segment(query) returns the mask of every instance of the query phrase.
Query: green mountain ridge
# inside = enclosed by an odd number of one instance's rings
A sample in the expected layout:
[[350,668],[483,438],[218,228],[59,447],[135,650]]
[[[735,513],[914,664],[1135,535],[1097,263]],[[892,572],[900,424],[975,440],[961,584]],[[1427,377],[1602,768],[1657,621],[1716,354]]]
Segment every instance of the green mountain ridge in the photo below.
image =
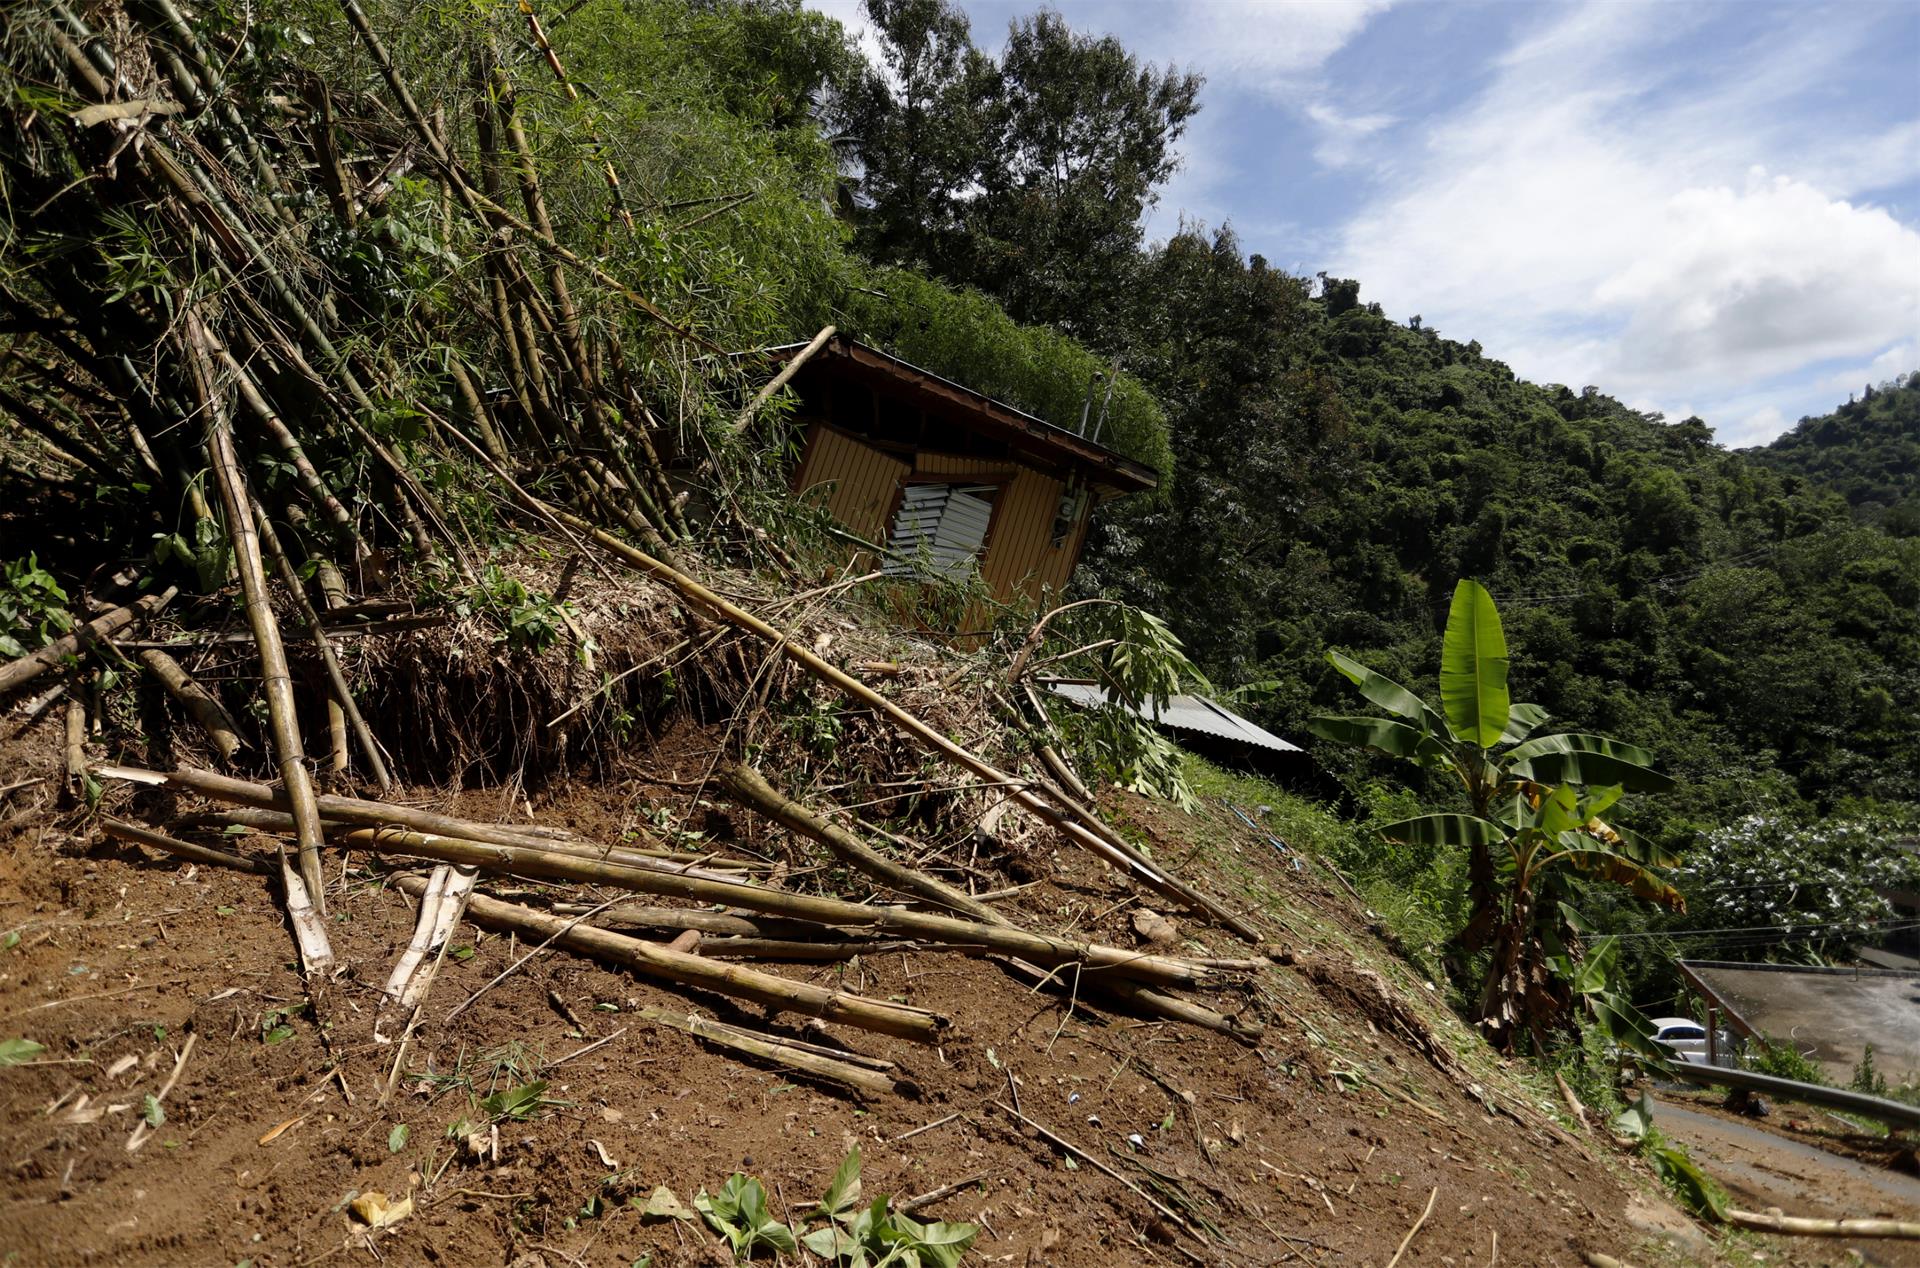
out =
[[1767,446],[1742,451],[1761,463],[1826,485],[1838,491],[1864,522],[1875,523],[1900,536],[1920,536],[1920,370],[1872,387],[1826,415],[1806,418]]

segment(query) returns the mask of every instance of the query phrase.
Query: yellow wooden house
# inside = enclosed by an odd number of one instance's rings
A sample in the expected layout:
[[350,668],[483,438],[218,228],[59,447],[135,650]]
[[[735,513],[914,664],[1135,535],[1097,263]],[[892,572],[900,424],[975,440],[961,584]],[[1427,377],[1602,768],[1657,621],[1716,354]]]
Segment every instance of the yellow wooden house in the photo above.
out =
[[845,336],[836,335],[813,355],[792,380],[800,402],[796,418],[805,430],[805,448],[792,480],[797,494],[820,500],[845,530],[879,550],[883,568],[902,574],[961,576],[975,567],[993,595],[1003,601],[1064,590],[1078,560],[1094,508],[1111,498],[1156,487],[1156,472],[1102,445]]

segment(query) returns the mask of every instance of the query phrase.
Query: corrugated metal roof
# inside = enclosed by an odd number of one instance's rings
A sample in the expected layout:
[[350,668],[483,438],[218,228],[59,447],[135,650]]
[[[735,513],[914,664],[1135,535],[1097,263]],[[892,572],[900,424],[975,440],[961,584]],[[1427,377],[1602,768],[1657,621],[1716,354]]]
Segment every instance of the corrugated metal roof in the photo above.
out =
[[[1274,735],[1212,700],[1196,695],[1177,695],[1169,698],[1157,715],[1145,710],[1137,711],[1147,720],[1179,730],[1194,731],[1280,752],[1301,752],[1299,747]],[[1046,690],[1085,707],[1098,707],[1107,704],[1107,691],[1096,684],[1058,680],[1044,682]]]

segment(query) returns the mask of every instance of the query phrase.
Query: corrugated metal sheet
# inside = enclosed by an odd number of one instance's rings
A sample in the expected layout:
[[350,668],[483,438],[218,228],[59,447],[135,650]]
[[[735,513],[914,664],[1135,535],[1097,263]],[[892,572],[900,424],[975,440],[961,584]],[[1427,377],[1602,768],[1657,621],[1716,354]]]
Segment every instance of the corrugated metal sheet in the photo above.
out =
[[[1301,752],[1300,748],[1268,732],[1213,701],[1196,695],[1177,695],[1170,698],[1157,715],[1144,710],[1138,712],[1147,720],[1179,730],[1193,731],[1276,751]],[[1044,683],[1046,690],[1085,707],[1098,707],[1107,704],[1107,690],[1095,684],[1055,680]]]
[[884,570],[895,575],[912,572],[926,565],[934,572],[956,577],[973,567],[986,539],[995,508],[989,497],[997,491],[995,486],[923,483],[906,485],[888,542],[895,557]]

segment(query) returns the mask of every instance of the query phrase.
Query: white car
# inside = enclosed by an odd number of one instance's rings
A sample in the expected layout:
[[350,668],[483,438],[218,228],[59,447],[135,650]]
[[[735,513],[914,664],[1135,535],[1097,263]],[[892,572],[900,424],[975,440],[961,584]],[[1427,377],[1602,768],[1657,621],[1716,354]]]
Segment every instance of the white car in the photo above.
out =
[[1696,1064],[1708,1064],[1708,1033],[1702,1025],[1688,1018],[1676,1017],[1651,1018],[1654,1028],[1653,1040],[1672,1051],[1683,1060]]

